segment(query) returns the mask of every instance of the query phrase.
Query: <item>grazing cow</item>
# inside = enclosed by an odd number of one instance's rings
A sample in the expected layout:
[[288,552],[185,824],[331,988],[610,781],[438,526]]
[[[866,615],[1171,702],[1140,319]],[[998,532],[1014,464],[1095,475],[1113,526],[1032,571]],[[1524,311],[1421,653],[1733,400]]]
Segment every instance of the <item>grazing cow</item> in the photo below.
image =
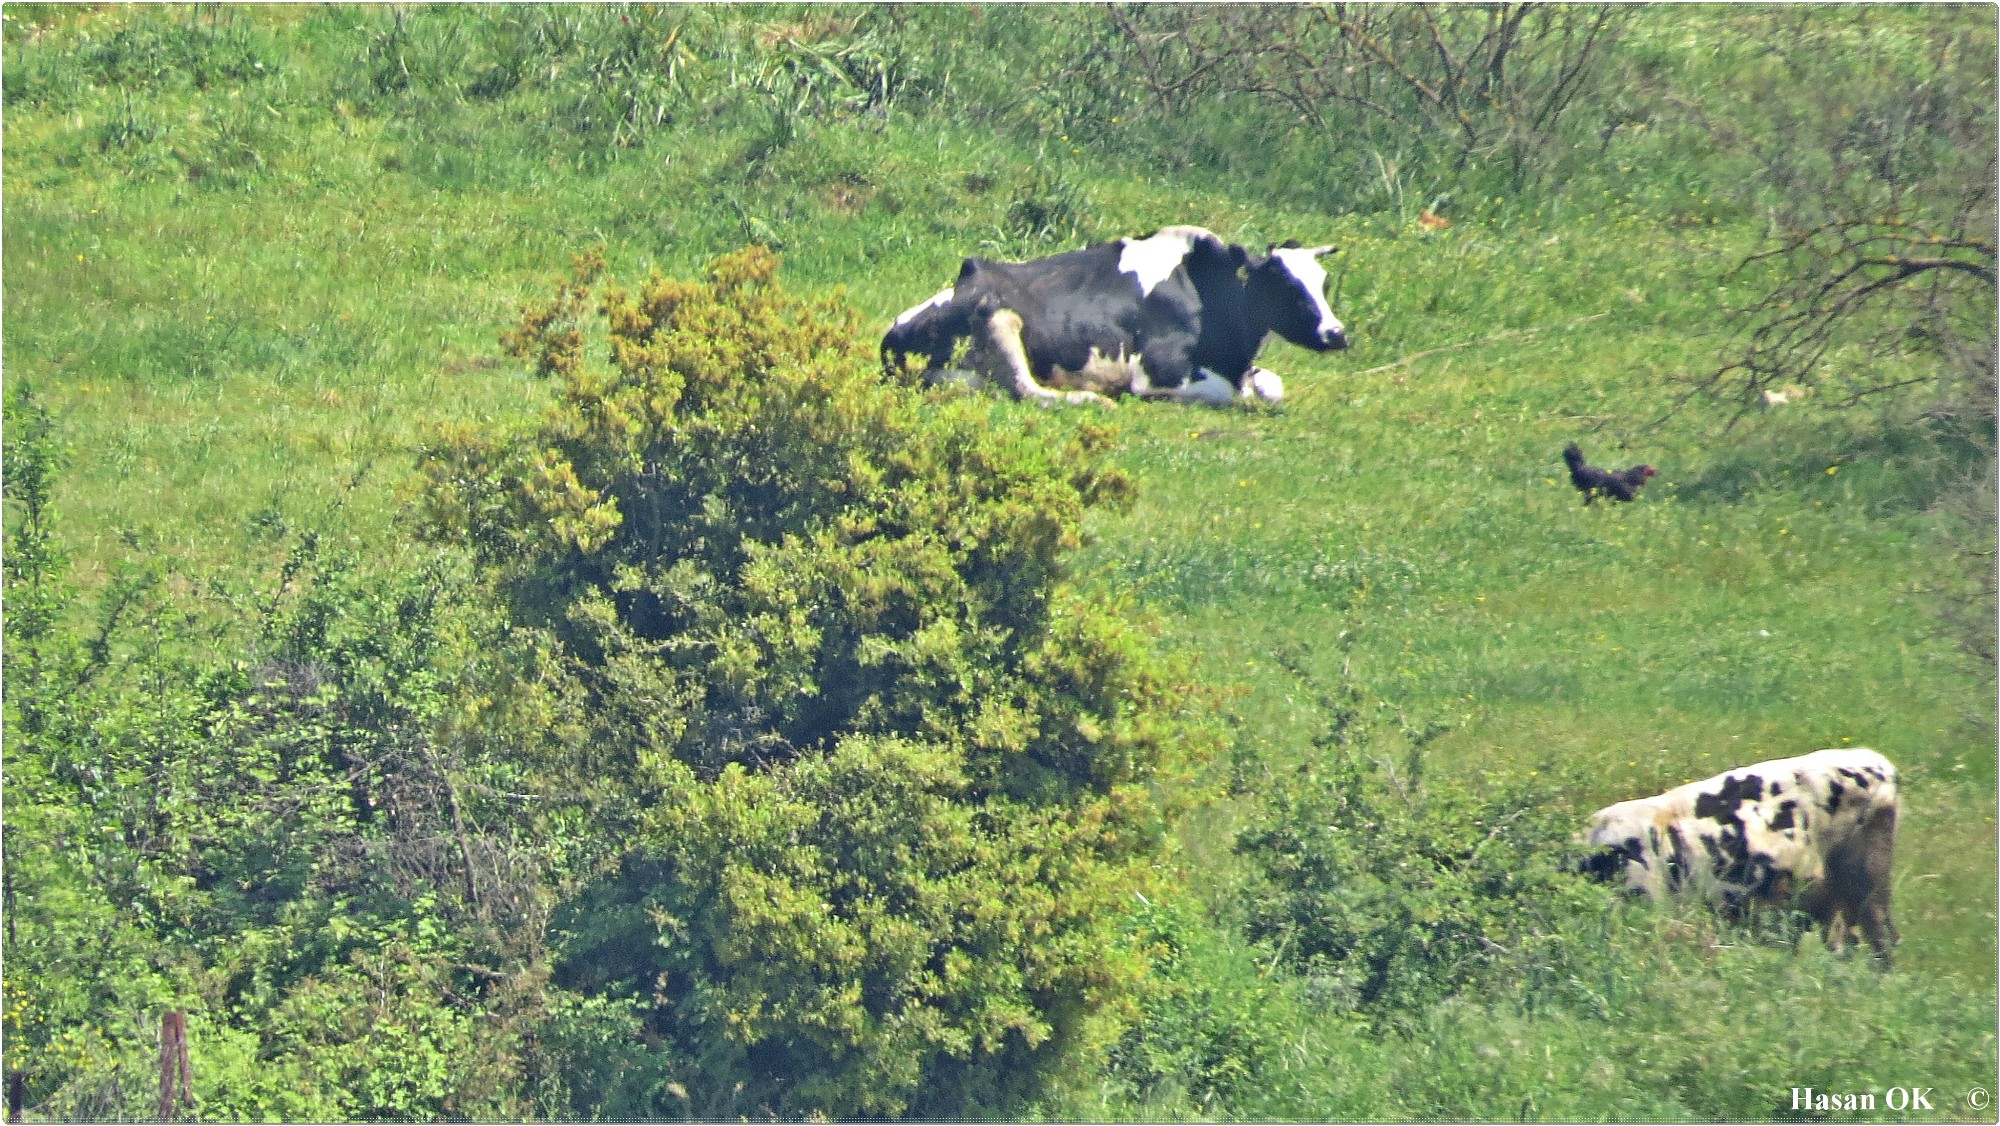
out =
[[1587,843],[1597,851],[1584,862],[1585,870],[1605,880],[1622,879],[1631,891],[1658,900],[1681,892],[1710,899],[1726,917],[1738,917],[1752,904],[1797,902],[1820,926],[1827,945],[1838,952],[1856,925],[1885,965],[1899,937],[1890,915],[1890,873],[1898,811],[1898,781],[1895,767],[1881,754],[1865,748],[1842,748],[1747,766],[1649,798],[1620,802],[1594,814],[1587,832]]
[[1127,238],[1025,263],[966,259],[953,286],[899,316],[882,341],[884,367],[895,369],[912,353],[928,356],[926,376],[934,381],[946,378],[959,340],[971,340],[967,363],[974,381],[997,381],[1021,397],[1040,401],[1095,402],[1122,393],[1220,405],[1242,398],[1277,401],[1284,392],[1277,375],[1252,364],[1265,338],[1272,333],[1315,352],[1346,348],[1348,336],[1323,295],[1326,272],[1317,260],[1334,248],[1274,247],[1260,257],[1199,227],[1175,226],[1138,239]]

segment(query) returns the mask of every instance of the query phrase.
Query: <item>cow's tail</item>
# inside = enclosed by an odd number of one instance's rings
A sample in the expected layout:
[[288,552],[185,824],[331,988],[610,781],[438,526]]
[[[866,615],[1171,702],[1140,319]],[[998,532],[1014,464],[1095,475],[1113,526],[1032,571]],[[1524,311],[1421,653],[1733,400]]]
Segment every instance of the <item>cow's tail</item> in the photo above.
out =
[[928,373],[948,366],[959,341],[973,333],[973,303],[960,300],[954,290],[947,289],[926,302],[903,313],[889,329],[881,341],[881,359],[885,373],[893,379],[905,372],[907,356],[922,355],[927,358],[925,368]]

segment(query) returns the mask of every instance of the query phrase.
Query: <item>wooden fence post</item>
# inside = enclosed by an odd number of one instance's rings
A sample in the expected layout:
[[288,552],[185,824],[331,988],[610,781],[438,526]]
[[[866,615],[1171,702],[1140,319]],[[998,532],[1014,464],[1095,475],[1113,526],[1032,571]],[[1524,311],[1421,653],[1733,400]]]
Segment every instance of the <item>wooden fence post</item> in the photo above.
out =
[[177,1107],[191,1107],[193,1102],[191,1071],[187,1049],[184,1014],[178,1011],[167,1011],[162,1015],[161,1034],[160,1080],[158,1115],[160,1123],[173,1122]]

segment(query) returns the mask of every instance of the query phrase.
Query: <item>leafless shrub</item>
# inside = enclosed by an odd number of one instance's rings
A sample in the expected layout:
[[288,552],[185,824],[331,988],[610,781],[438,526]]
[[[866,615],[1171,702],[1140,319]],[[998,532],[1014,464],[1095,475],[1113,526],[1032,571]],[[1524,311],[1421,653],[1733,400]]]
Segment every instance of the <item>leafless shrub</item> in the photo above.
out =
[[1172,111],[1205,94],[1248,93],[1282,104],[1318,133],[1331,132],[1357,112],[1367,124],[1428,141],[1443,139],[1455,171],[1475,162],[1502,160],[1517,180],[1531,179],[1547,170],[1552,146],[1632,12],[1625,7],[1514,3],[1467,5],[1337,3],[1307,6],[1278,5],[1206,6],[1107,4],[1106,10],[1130,53],[1129,71],[1159,108]]
[[[1996,285],[1993,41],[1991,20],[1945,20],[1932,25],[1916,83],[1903,73],[1861,73],[1773,111],[1770,134],[1761,144],[1771,229],[1765,245],[1744,258],[1724,279],[1769,277],[1768,289],[1734,314],[1733,334],[1717,369],[1689,382],[1681,401],[1696,395],[1735,404],[1738,416],[1789,397],[1789,387],[1808,389],[1822,406],[1844,408],[1901,395],[1922,414],[1976,433],[1991,429]],[[1866,31],[1865,24],[1834,24],[1825,34]],[[1817,26],[1800,23],[1793,32],[1809,38]]]
[[1785,230],[1773,237],[1777,245],[1746,258],[1732,274],[1765,262],[1777,264],[1781,277],[1769,291],[1737,313],[1741,341],[1720,367],[1693,385],[1696,392],[1735,402],[1742,412],[1773,402],[1791,384],[1820,390],[1822,404],[1842,408],[1907,388],[1932,387],[1937,392],[1927,414],[1985,424],[1992,420],[1991,402],[1971,392],[1992,383],[1996,250],[1992,236],[1992,163],[1989,159],[1977,193],[1952,215],[1933,219],[1895,202],[1861,215],[1829,218],[1808,228]]

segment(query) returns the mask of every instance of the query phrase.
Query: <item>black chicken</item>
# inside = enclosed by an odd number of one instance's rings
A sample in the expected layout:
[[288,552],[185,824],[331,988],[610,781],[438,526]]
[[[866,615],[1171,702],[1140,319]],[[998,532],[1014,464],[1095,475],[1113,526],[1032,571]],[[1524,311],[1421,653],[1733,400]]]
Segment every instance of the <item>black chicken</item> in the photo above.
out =
[[1633,500],[1638,489],[1649,479],[1658,474],[1651,465],[1640,465],[1617,471],[1604,470],[1586,464],[1583,453],[1576,444],[1570,443],[1562,453],[1569,468],[1572,483],[1584,496],[1584,503],[1589,504],[1599,493],[1624,502]]

